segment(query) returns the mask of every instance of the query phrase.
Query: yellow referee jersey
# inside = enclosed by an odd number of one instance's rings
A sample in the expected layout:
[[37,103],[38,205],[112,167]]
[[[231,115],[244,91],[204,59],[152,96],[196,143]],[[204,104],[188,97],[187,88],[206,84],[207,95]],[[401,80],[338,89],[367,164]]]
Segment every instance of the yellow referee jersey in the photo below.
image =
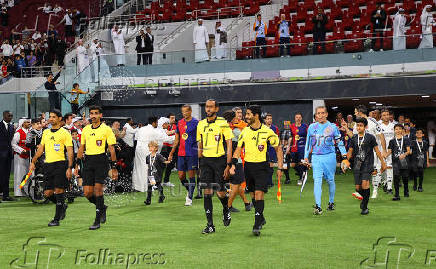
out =
[[70,134],[67,130],[63,128],[57,129],[48,129],[44,130],[43,135],[41,141],[41,145],[44,146],[45,156],[45,163],[51,163],[61,161],[66,161],[65,154],[65,147],[72,147],[72,138]]
[[225,119],[221,117],[217,117],[214,121],[208,122],[207,118],[202,120],[198,123],[197,130],[197,141],[202,142],[203,148],[203,157],[220,157],[226,154],[225,153],[223,141],[230,139],[234,137],[233,133],[229,125]]
[[106,145],[112,145],[116,144],[116,139],[112,129],[102,122],[97,128],[93,128],[91,123],[83,128],[81,136],[81,144],[85,145],[85,155],[95,155],[102,154],[106,152]]
[[267,152],[268,142],[273,147],[279,146],[279,138],[275,132],[271,129],[265,125],[262,124],[259,129],[254,129],[251,127],[247,127],[243,129],[239,137],[238,147],[245,147],[245,154],[244,158],[245,162],[255,163],[266,162],[267,160]]

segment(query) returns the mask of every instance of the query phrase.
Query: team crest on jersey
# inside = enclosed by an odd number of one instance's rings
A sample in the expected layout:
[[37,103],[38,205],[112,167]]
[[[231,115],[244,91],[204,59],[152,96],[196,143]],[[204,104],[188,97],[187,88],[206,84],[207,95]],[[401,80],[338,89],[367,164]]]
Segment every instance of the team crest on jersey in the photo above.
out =
[[60,144],[54,144],[53,147],[54,145],[54,150],[57,151],[61,150],[60,149]]
[[[295,140],[299,140],[300,138],[299,134],[298,136],[297,134],[295,137]],[[297,131],[298,131],[298,130],[297,129]]]
[[220,135],[215,135],[215,140],[218,141],[220,140]]
[[183,133],[182,135],[182,139],[185,140],[189,139],[188,138],[188,134],[187,133]]
[[263,146],[265,145],[258,145],[258,149],[261,153],[263,151],[265,147]]
[[97,146],[101,146],[102,144],[102,140],[96,140],[96,144]]

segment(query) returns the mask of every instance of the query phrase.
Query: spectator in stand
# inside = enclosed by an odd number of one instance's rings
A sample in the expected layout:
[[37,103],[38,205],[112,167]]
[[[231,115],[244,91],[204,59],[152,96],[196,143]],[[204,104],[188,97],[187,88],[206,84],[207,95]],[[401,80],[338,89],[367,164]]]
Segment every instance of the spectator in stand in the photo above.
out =
[[146,64],[146,55],[144,54],[146,46],[146,41],[147,37],[145,34],[144,29],[143,31],[141,28],[140,33],[137,37],[136,35],[136,40],[137,46],[136,44],[137,58],[137,65],[140,65],[141,63],[141,58],[144,65]]
[[396,14],[394,18],[393,25],[393,50],[402,50],[406,49],[406,23],[407,19],[405,15],[404,16],[405,10],[401,7]]
[[387,16],[385,10],[382,8],[380,3],[378,3],[376,7],[376,10],[373,11],[371,16],[371,20],[373,24],[373,36],[371,44],[371,48],[370,52],[374,51],[377,40],[377,38],[380,38],[380,51],[383,51],[383,37],[386,19]]
[[32,38],[33,40],[38,42],[42,40],[41,39],[42,37],[40,32],[39,31],[35,31],[35,32],[32,36]]
[[26,63],[24,57],[23,58],[24,52],[20,55],[16,55],[15,58],[16,73],[16,77],[24,77],[25,75],[25,71],[26,70],[22,69],[26,67]]
[[32,67],[36,65],[36,57],[33,52],[34,51],[30,51],[30,54],[26,56],[26,60],[27,64],[28,67]]
[[313,25],[314,23],[313,34],[313,41],[314,39],[313,48],[313,54],[317,54],[318,50],[318,47],[319,43],[317,42],[323,42],[321,43],[322,49],[322,53],[325,53],[325,43],[326,31],[325,26],[327,23],[327,17],[324,12],[322,8],[319,8],[317,13],[312,19]]
[[114,51],[116,55],[117,65],[118,66],[123,66],[124,64],[125,44],[124,35],[121,28],[120,30],[118,25],[115,25],[111,32],[112,39],[114,47]]
[[9,78],[10,74],[8,71],[7,62],[6,60],[3,60],[2,64],[1,69],[2,78],[1,83],[5,83]]
[[84,91],[79,88],[79,84],[78,83],[74,83],[73,85],[73,89],[71,91],[71,105],[72,113],[77,114],[80,112],[79,109],[79,100],[80,94],[88,94],[88,91]]
[[52,7],[50,3],[45,3],[43,7],[40,7],[36,10],[43,10],[41,11],[48,14],[52,12]]
[[283,57],[285,55],[283,51],[286,46],[287,53],[290,57],[290,40],[289,27],[291,23],[289,23],[291,22],[286,20],[285,14],[281,14],[281,19],[279,23],[278,24],[277,28],[279,36],[279,41],[281,45],[280,48],[280,56]]
[[15,40],[15,44],[13,45],[14,55],[17,56],[15,55],[20,55],[22,49],[23,50],[24,50],[24,46],[22,45],[20,40]]
[[12,46],[9,44],[9,40],[5,40],[1,47],[0,47],[2,50],[3,56],[8,57],[12,56],[14,51]]
[[355,122],[353,120],[353,116],[351,115],[347,115],[347,125],[349,129],[353,129],[355,124]]
[[53,24],[50,24],[49,27],[48,32],[47,32],[48,34],[49,39],[52,36],[57,37],[58,33]]
[[8,7],[10,8],[14,7],[15,3],[15,0],[9,0],[7,1],[8,3]]
[[56,14],[64,10],[63,9],[62,7],[61,7],[57,4],[56,3],[52,11],[55,15]]
[[9,16],[7,7],[4,4],[3,7],[1,9],[0,17],[1,21],[1,25],[5,27],[9,26],[8,25]]
[[73,25],[73,14],[71,10],[69,9],[67,9],[63,19],[56,25],[56,27],[62,23],[64,23],[65,29],[65,38],[66,42],[72,41],[70,40],[74,38]]
[[256,34],[256,41],[255,56],[256,58],[260,58],[260,47],[262,47],[262,57],[265,58],[266,56],[266,39],[265,39],[267,31],[267,27],[265,23],[261,20],[261,14],[257,14],[257,19],[253,26],[254,30]]
[[29,29],[26,25],[22,31],[22,39],[23,41],[28,39],[30,37],[31,33],[31,31],[33,30]]
[[46,90],[47,90],[49,95],[50,111],[52,111],[55,109],[59,109],[60,111],[60,96],[58,91],[55,85],[60,83],[56,81],[60,76],[62,69],[54,77],[53,74],[49,74],[47,78],[47,80],[44,85]]
[[67,46],[66,42],[59,36],[57,36],[56,45],[55,44],[56,57],[58,65],[59,66],[63,66],[64,64],[64,59],[66,54]]
[[226,58],[227,35],[224,28],[219,20],[216,22],[215,31],[215,46],[216,54],[215,58],[218,59]]
[[426,5],[423,10],[420,18],[420,22],[422,27],[422,39],[419,48],[433,48],[433,40],[432,27],[436,25],[436,23],[433,17],[432,10],[431,12],[432,6],[430,5]]
[[198,19],[197,24],[194,28],[193,33],[193,41],[195,52],[195,62],[201,62],[208,61],[209,59],[208,50],[207,50],[209,42],[209,35],[207,29],[203,24],[203,20],[201,19],[202,18]]

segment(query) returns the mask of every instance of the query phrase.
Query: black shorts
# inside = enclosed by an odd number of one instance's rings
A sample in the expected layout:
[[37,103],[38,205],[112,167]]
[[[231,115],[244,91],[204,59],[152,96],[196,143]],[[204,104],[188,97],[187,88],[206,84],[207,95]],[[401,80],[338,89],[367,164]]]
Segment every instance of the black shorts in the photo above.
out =
[[243,183],[245,181],[244,172],[244,171],[242,163],[237,163],[235,167],[235,174],[230,177],[230,183],[236,185]]
[[223,177],[224,171],[227,165],[226,162],[226,156],[220,157],[204,157],[200,158],[200,188],[205,189],[212,189],[216,191],[225,191],[225,182]]
[[362,185],[362,181],[365,180],[369,181],[372,177],[372,173],[368,172],[357,171],[353,171],[354,177],[355,185]]
[[46,182],[46,186],[45,189],[48,190],[53,190],[54,188],[58,188],[65,189],[68,185],[68,181],[66,177],[67,163],[66,161],[60,161],[56,162],[50,163],[45,163],[44,166],[44,178]]
[[269,162],[253,163],[246,162],[244,168],[244,172],[247,185],[247,190],[250,192],[258,191],[262,191],[266,193],[268,189],[268,180],[270,169]]
[[95,183],[104,184],[106,179],[108,176],[109,166],[108,159],[106,154],[101,154],[97,155],[85,155],[85,157],[82,174],[83,178],[83,186],[94,186]]
[[408,169],[395,169],[394,167],[393,172],[394,176],[399,176],[404,178],[409,177],[410,170]]

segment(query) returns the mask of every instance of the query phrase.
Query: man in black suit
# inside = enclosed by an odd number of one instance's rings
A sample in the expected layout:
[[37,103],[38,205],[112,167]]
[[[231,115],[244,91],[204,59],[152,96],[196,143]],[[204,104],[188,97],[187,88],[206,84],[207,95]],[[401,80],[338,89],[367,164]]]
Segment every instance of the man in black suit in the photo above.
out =
[[55,109],[59,109],[60,111],[61,103],[60,96],[58,91],[55,85],[61,83],[56,81],[60,76],[62,70],[61,69],[54,77],[52,73],[48,75],[47,80],[44,85],[46,90],[48,91],[49,97],[50,111],[51,111]]
[[3,111],[3,119],[0,123],[0,189],[3,194],[3,201],[14,201],[9,195],[9,181],[11,169],[11,165],[13,157],[13,152],[11,144],[12,139],[14,135],[14,128],[11,122],[13,115],[10,111]]
[[152,64],[152,59],[154,47],[153,48],[154,37],[151,33],[151,29],[148,25],[146,28],[146,32],[145,34],[143,30],[140,31],[140,35],[136,37],[137,47],[136,45],[136,50],[138,54],[137,57],[137,65],[141,65],[141,59],[142,57],[143,64]]

